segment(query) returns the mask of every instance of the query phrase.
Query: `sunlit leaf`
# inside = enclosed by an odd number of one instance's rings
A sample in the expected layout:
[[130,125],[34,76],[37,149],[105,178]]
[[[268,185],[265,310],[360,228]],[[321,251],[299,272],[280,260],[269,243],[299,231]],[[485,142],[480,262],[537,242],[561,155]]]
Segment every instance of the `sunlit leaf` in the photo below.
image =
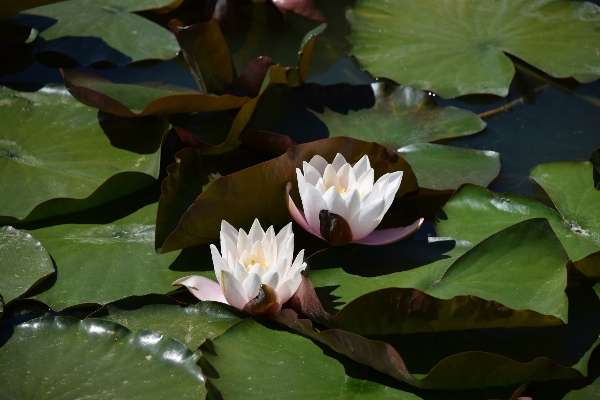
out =
[[118,324],[99,320],[80,320],[69,317],[45,317],[27,322],[15,327],[11,338],[0,350],[0,382],[3,396],[9,398],[34,398],[38,399],[79,398],[101,399],[110,398],[130,398],[135,399],[148,398],[163,399],[182,398],[199,399],[205,396],[204,379],[196,365],[198,356],[181,343],[152,331],[142,330],[133,332]]
[[0,168],[3,178],[0,183],[0,219],[9,222],[27,217],[31,220],[88,208],[132,192],[150,184],[158,176],[160,159],[160,148],[162,137],[168,125],[163,119],[152,117],[128,122],[105,115],[98,115],[97,110],[79,103],[64,89],[54,86],[47,86],[36,92],[20,92],[6,88],[0,89]]
[[146,296],[129,298],[108,304],[100,311],[90,317],[99,318],[121,324],[133,331],[140,329],[151,330],[166,336],[171,337],[187,345],[190,349],[195,350],[207,339],[214,339],[240,320],[240,318],[231,313],[222,304],[210,302],[203,302],[185,307],[166,296]]
[[[380,145],[347,138],[331,138],[300,145],[293,146],[282,156],[253,166],[236,173],[216,179],[193,203],[179,221],[176,228],[165,241],[161,249],[163,253],[217,240],[219,236],[221,221],[225,219],[237,228],[249,229],[254,219],[258,218],[264,226],[283,224],[292,220],[285,202],[286,184],[291,181],[295,186],[296,178],[295,169],[301,167],[303,161],[308,161],[317,153],[331,162],[339,151],[351,164],[364,155],[368,155],[377,177],[389,172],[403,170],[404,175],[396,197],[401,197],[418,189],[417,182],[408,163],[402,158]],[[168,208],[163,208],[161,199],[160,210],[169,213]],[[164,222],[164,218],[158,214],[157,221]],[[184,186],[198,184],[182,182]],[[171,203],[169,207],[176,207],[176,203]],[[161,247],[159,242],[156,247]]]
[[74,70],[64,70],[65,85],[73,96],[83,103],[109,113],[127,117],[143,116],[157,114],[168,114],[198,112],[207,112],[233,109],[241,107],[248,102],[250,98],[227,95],[217,96],[204,94],[188,88],[160,83],[134,84],[116,84],[98,76]]
[[500,156],[498,152],[466,149],[427,143],[401,147],[398,151],[411,165],[419,182],[420,187],[437,190],[455,190],[464,183],[470,183],[486,187],[500,174]]
[[34,297],[56,310],[83,303],[104,304],[133,295],[143,295],[153,293],[167,293],[173,290],[171,282],[185,275],[185,271],[202,269],[202,263],[195,255],[187,256],[178,252],[166,255],[157,255],[153,248],[155,225],[156,203],[145,207],[122,219],[106,224],[67,224],[38,229],[31,232],[46,248],[56,263],[57,277],[50,288]]
[[36,46],[38,52],[51,52],[63,54],[81,64],[90,64],[105,61],[118,65],[124,65],[132,62],[151,59],[170,59],[175,57],[179,47],[175,38],[168,30],[142,17],[128,11],[124,8],[101,4],[95,0],[78,0],[61,2],[28,10],[24,13],[13,16],[11,20],[23,25],[36,28],[40,33]]
[[43,246],[33,237],[30,234],[24,233],[10,226],[0,228],[0,269],[0,295],[4,303],[8,304],[13,300],[21,296],[34,285],[46,277],[54,273],[54,269],[51,258]]
[[600,77],[598,66],[600,59],[600,34],[597,29],[600,13],[597,5],[586,2],[554,0],[504,0],[490,3],[486,0],[469,0],[440,2],[435,0],[386,2],[382,0],[361,0],[347,15],[350,25],[350,53],[357,56],[363,68],[378,77],[386,77],[405,85],[432,91],[445,98],[475,93],[487,93],[506,96],[515,70],[508,54],[518,57],[554,77],[573,77],[581,82],[590,82]]

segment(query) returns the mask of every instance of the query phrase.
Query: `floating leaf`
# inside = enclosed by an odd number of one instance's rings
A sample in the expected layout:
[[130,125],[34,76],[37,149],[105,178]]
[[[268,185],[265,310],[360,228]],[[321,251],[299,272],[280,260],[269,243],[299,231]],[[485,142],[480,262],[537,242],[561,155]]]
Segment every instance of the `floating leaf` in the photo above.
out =
[[[588,264],[584,258],[593,255],[600,250],[600,227],[597,222],[600,205],[600,192],[594,189],[591,163],[558,162],[536,166],[530,176],[545,192],[538,192],[543,200],[547,195],[559,213],[552,209],[530,199],[515,195],[507,194],[496,195],[484,189],[468,185],[459,189],[442,210],[435,228],[440,236],[449,235],[475,243],[500,230],[517,222],[532,218],[547,218],[568,254],[578,268]],[[593,276],[600,276],[600,271],[593,272],[598,268],[591,265],[584,272]]]
[[193,112],[207,112],[240,108],[250,100],[249,98],[226,95],[217,96],[204,94],[188,88],[159,83],[135,84],[116,84],[98,76],[74,70],[64,70],[65,85],[73,96],[83,103],[109,113],[125,117],[143,116],[157,114],[169,114]]
[[151,10],[154,12],[165,13],[169,12],[177,8],[184,0],[90,0],[105,7],[109,7],[131,12],[137,12]]
[[234,85],[237,80],[237,74],[231,58],[227,44],[216,19],[212,19],[211,21],[187,26],[177,26],[171,21],[169,27],[175,35],[190,69],[201,92],[206,94],[220,92]]
[[178,252],[163,256],[156,255],[153,248],[156,208],[156,203],[145,207],[127,217],[108,224],[67,224],[38,229],[31,232],[46,248],[56,263],[57,279],[49,289],[33,297],[47,304],[54,310],[59,310],[75,305],[88,303],[97,304],[104,304],[133,295],[143,295],[153,293],[166,293],[173,290],[171,283],[182,276],[186,270],[201,270],[203,265],[195,265],[199,260],[189,259]]
[[411,165],[419,182],[420,187],[437,190],[455,190],[464,183],[470,183],[486,187],[499,175],[501,166],[499,152],[475,150],[425,143],[401,147],[398,151]]
[[204,379],[196,364],[198,356],[178,341],[151,331],[141,330],[134,333],[119,324],[98,320],[80,320],[69,317],[45,317],[27,322],[15,327],[12,337],[0,350],[0,363],[4,366],[0,371],[0,384],[4,397],[45,399],[68,398],[139,398],[150,397],[156,399],[189,398],[199,398],[205,394]]
[[475,114],[469,111],[453,107],[439,107],[432,96],[428,96],[424,91],[405,86],[401,86],[382,83],[372,83],[371,87],[375,98],[375,105],[367,109],[355,111],[351,111],[346,115],[327,110],[322,114],[316,114],[328,127],[330,136],[346,136],[369,141],[375,141],[393,149],[413,144],[430,142],[454,137],[470,135],[482,131],[487,124]]
[[51,52],[63,54],[81,64],[90,64],[105,61],[118,65],[123,65],[133,62],[151,59],[170,59],[175,57],[179,48],[173,35],[166,29],[138,15],[128,12],[123,8],[106,6],[95,0],[78,0],[61,2],[32,9],[25,13],[12,16],[11,20],[23,25],[36,28],[40,33],[36,44],[38,52]]
[[382,0],[361,0],[347,15],[350,25],[350,53],[355,55],[366,70],[379,77],[386,77],[403,84],[424,90],[432,91],[445,98],[475,93],[488,93],[506,97],[515,69],[507,54],[518,57],[554,77],[573,77],[581,82],[590,82],[600,77],[600,34],[597,29],[600,14],[598,7],[592,3],[556,0],[538,0],[534,1],[506,0],[491,3],[486,0],[472,0],[459,3],[428,0],[386,2]]
[[322,33],[326,28],[328,24],[322,24],[317,27],[309,31],[304,37],[300,45],[300,49],[298,53],[298,62],[296,67],[291,69],[287,72],[287,76],[290,86],[297,86],[302,84],[306,81],[317,36]]
[[214,339],[240,320],[240,318],[231,313],[222,304],[210,302],[203,302],[185,307],[168,296],[149,296],[129,298],[105,305],[103,309],[90,316],[94,318],[99,318],[121,324],[133,331],[140,329],[151,330],[166,336],[171,337],[187,345],[190,349],[195,350],[207,339]]
[[54,273],[54,268],[49,254],[37,240],[29,234],[21,232],[10,226],[0,227],[0,264],[2,267],[0,270],[0,294],[4,303],[8,304],[13,300],[21,296],[25,293],[33,286],[48,276]]
[[[301,167],[303,161],[310,160],[316,153],[331,161],[339,151],[352,164],[365,154],[369,157],[376,176],[380,176],[384,173],[403,170],[404,175],[396,197],[401,197],[418,189],[418,185],[410,167],[402,158],[380,145],[347,138],[331,138],[324,140],[293,146],[282,156],[253,166],[236,173],[216,179],[195,201],[181,218],[176,228],[165,241],[161,249],[162,253],[213,241],[219,238],[221,220],[225,219],[237,228],[249,229],[255,218],[259,219],[264,226],[278,225],[291,221],[285,200],[286,186],[288,182],[296,182],[295,169]],[[174,202],[163,209],[161,197],[160,209],[170,214],[169,208],[175,207]],[[164,219],[160,214],[156,220],[163,223]],[[189,185],[198,185],[190,182]]]
[[[271,318],[312,339],[325,344],[337,352],[406,383],[422,388],[452,390],[516,384],[532,380],[543,381],[554,379],[580,378],[587,374],[589,358],[598,344],[600,313],[597,295],[586,290],[571,294],[576,305],[572,307],[570,314],[574,317],[569,324],[555,327],[457,331],[403,335],[388,335],[369,339],[338,329],[315,331],[310,320],[299,319],[293,310],[284,310]],[[227,336],[228,331],[216,341]],[[575,336],[579,337],[578,341],[571,340]]]
[[120,119],[98,114],[96,110],[88,107],[73,99],[65,89],[50,85],[35,92],[21,92],[5,88],[0,89],[0,118],[3,122],[0,128],[0,168],[3,172],[3,178],[0,184],[0,217],[5,223],[25,218],[29,220],[44,218],[51,215],[63,214],[95,206],[132,192],[150,184],[158,177],[160,158],[160,146],[163,134],[168,127],[166,121],[154,117],[127,123]]
[[[333,288],[330,294],[340,298],[335,301],[350,302],[334,317],[333,326],[363,334],[416,332],[486,327],[552,325],[567,322],[566,273],[567,256],[547,221],[540,219],[533,219],[512,226],[490,237],[471,249],[468,244],[446,239],[430,239],[426,241],[406,241],[380,248],[354,245],[341,248],[330,248],[309,258],[311,271],[310,277],[314,287]],[[380,290],[387,288],[414,288],[430,296],[399,290]],[[544,293],[543,297],[535,296],[541,289]],[[536,313],[517,311],[511,310],[530,310]],[[554,317],[547,318],[534,313]],[[449,301],[438,301],[430,297]]]

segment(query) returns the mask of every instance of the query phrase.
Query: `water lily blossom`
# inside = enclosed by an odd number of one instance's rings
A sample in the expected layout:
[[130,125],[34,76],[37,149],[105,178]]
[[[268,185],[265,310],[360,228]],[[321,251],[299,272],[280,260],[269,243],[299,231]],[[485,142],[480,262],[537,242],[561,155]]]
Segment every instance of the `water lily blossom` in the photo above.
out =
[[308,162],[303,162],[303,171],[296,168],[298,187],[304,211],[298,209],[289,194],[292,187],[291,181],[287,186],[287,206],[294,220],[308,232],[325,240],[332,245],[343,245],[349,243],[357,243],[371,245],[384,245],[404,239],[419,229],[424,219],[419,219],[409,226],[374,231],[391,205],[402,180],[402,171],[387,173],[374,182],[374,171],[366,154],[352,167],[339,152],[331,165],[323,157],[316,155]]
[[291,222],[276,234],[272,226],[265,232],[256,218],[248,234],[242,228],[238,231],[226,221],[222,221],[220,235],[221,253],[214,245],[210,246],[215,273],[219,283],[201,276],[187,276],[172,283],[176,286],[186,286],[194,296],[201,300],[222,302],[253,314],[273,314],[281,310],[281,306],[296,292],[301,282],[301,273],[306,267],[304,260],[304,249],[293,259],[294,239]]

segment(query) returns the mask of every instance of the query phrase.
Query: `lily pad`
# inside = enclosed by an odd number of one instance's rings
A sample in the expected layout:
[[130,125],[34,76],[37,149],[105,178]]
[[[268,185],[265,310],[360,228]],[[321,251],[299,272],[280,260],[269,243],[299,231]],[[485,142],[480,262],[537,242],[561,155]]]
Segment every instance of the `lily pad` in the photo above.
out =
[[137,12],[151,10],[155,12],[164,13],[171,11],[178,7],[184,0],[90,0],[105,7],[115,8],[130,12]]
[[598,6],[591,3],[559,0],[539,0],[524,2],[520,0],[504,0],[491,3],[486,0],[475,0],[459,4],[432,0],[387,2],[383,0],[361,0],[347,15],[350,26],[350,53],[357,57],[364,68],[377,77],[386,77],[403,84],[424,90],[432,91],[445,98],[477,93],[485,93],[506,96],[515,71],[513,64],[507,54],[515,56],[555,77],[573,77],[581,82],[590,82],[600,77],[600,33],[597,28],[600,14]]
[[121,324],[133,331],[140,329],[151,330],[166,336],[171,337],[187,345],[190,349],[195,350],[208,339],[214,339],[240,320],[240,318],[230,312],[222,304],[211,302],[202,302],[195,305],[190,305],[186,307],[167,296],[150,295],[146,296],[129,298],[105,305],[103,309],[95,313],[91,317]]
[[[533,219],[512,226],[490,237],[471,249],[469,243],[439,238],[422,241],[406,241],[380,248],[354,245],[328,249],[309,258],[311,269],[310,278],[316,288],[334,288],[329,294],[340,298],[335,301],[350,302],[334,317],[333,326],[363,334],[402,333],[424,331],[439,331],[451,329],[467,329],[477,327],[550,325],[568,321],[567,298],[564,292],[567,280],[566,266],[568,258],[547,221],[540,219]],[[405,288],[416,289],[435,298],[453,301],[441,302],[422,295],[390,290],[383,292],[384,288]],[[532,311],[555,318],[545,318],[528,313],[515,313],[507,309]],[[471,297],[498,302],[496,306]],[[535,296],[541,290],[545,296]]]
[[64,70],[65,85],[73,96],[83,103],[109,113],[126,117],[143,116],[157,114],[170,114],[194,112],[207,112],[239,108],[249,102],[250,98],[227,95],[216,96],[204,94],[188,88],[160,83],[132,84],[116,84],[95,75],[73,70]]
[[440,190],[455,190],[464,183],[469,183],[486,187],[499,175],[501,166],[499,153],[492,151],[485,151],[459,148],[426,143],[401,147],[398,151],[412,166],[421,188]]
[[330,136],[346,136],[368,141],[375,141],[393,149],[397,149],[404,146],[420,143],[426,143],[449,138],[469,135],[482,131],[487,124],[471,111],[450,107],[444,107],[438,106],[434,98],[421,90],[406,86],[401,86],[382,83],[372,83],[371,87],[375,98],[375,105],[371,108],[355,111],[350,111],[345,115],[327,109],[321,114],[316,114],[328,127]]
[[178,252],[163,256],[156,255],[153,247],[157,204],[153,203],[122,219],[106,224],[67,224],[38,229],[30,232],[41,241],[56,263],[57,279],[49,289],[32,297],[49,305],[52,309],[57,310],[80,304],[104,304],[130,296],[154,293],[167,293],[173,290],[171,283],[184,275],[186,270],[202,268],[194,268],[197,260],[187,259]]
[[[582,163],[572,162],[558,162],[536,166],[530,176],[544,191],[538,191],[544,201],[548,196],[558,212],[540,203],[520,196],[508,194],[494,194],[482,188],[467,185],[458,190],[442,210],[436,224],[436,229],[439,235],[444,236],[448,235],[476,243],[496,232],[517,222],[532,218],[547,218],[568,254],[578,267],[585,263],[585,258],[600,251],[600,227],[597,222],[600,208],[600,192],[595,190],[592,171],[593,167],[589,162]],[[600,271],[593,272],[598,268],[591,265],[585,273],[596,276]]]
[[3,396],[11,398],[34,398],[38,399],[77,398],[102,399],[109,398],[150,398],[161,399],[184,398],[202,398],[206,393],[203,376],[195,364],[199,357],[178,341],[151,331],[142,330],[133,332],[118,324],[99,320],[80,320],[69,317],[45,317],[27,322],[15,327],[12,337],[0,350],[0,363],[4,366],[0,371],[0,380]]
[[43,246],[33,237],[30,234],[24,233],[10,226],[0,227],[0,265],[2,265],[0,272],[0,294],[4,303],[8,305],[10,302],[26,293],[30,288],[48,276],[54,273],[54,269],[51,258]]
[[[167,252],[218,240],[221,221],[225,219],[237,228],[249,229],[254,219],[258,218],[263,226],[283,224],[292,220],[285,202],[286,186],[288,182],[296,182],[295,169],[301,167],[303,161],[310,160],[316,153],[331,161],[339,151],[350,164],[356,162],[364,155],[369,156],[376,177],[392,171],[404,171],[402,182],[396,196],[401,197],[418,189],[418,185],[411,168],[404,159],[380,145],[342,137],[322,140],[290,147],[284,155],[217,179],[205,190],[198,197],[181,218],[176,228],[167,238],[162,246],[161,253]],[[169,203],[168,207],[162,208],[163,201],[161,196],[160,209],[168,214],[171,207],[177,207],[176,203]],[[157,221],[165,223],[162,215],[157,215]],[[182,185],[198,186],[192,182],[188,184],[182,181]],[[156,247],[161,247],[159,242]]]
[[13,16],[11,20],[23,25],[35,28],[40,32],[36,45],[38,52],[53,52],[66,55],[80,64],[90,64],[105,61],[118,65],[124,65],[138,61],[152,59],[173,59],[179,49],[175,37],[166,29],[138,15],[129,12],[124,8],[101,4],[95,0],[78,0],[61,2],[31,9],[24,13]]
[[[99,115],[97,111],[78,102],[64,88],[49,85],[36,92],[20,92],[6,88],[0,89],[0,118],[3,122],[0,128],[0,168],[3,172],[3,178],[0,184],[0,216],[7,222],[27,218],[31,220],[88,208],[127,194],[148,185],[157,178],[160,164],[160,147],[163,134],[168,127],[166,121],[155,118],[138,120],[133,124],[125,124],[120,120]],[[126,133],[126,137],[111,146],[111,141]],[[141,145],[135,141],[140,135],[140,129],[145,140]],[[44,202],[43,207],[35,208]]]

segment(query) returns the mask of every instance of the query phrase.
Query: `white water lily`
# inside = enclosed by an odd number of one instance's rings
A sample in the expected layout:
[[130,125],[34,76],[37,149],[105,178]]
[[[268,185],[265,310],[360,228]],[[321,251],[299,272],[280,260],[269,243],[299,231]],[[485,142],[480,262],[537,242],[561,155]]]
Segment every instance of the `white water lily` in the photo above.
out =
[[352,167],[339,152],[331,165],[323,157],[316,155],[308,162],[303,162],[303,171],[296,168],[298,187],[304,211],[299,211],[289,194],[292,184],[288,182],[288,208],[294,220],[308,232],[325,240],[334,245],[343,245],[351,242],[372,245],[382,245],[392,243],[407,237],[416,231],[422,223],[423,219],[416,220],[411,226],[379,230],[374,230],[379,224],[392,203],[401,183],[403,172],[386,173],[374,183],[374,171],[366,154]]
[[219,283],[200,276],[188,276],[175,281],[173,285],[187,287],[194,296],[203,301],[217,301],[254,314],[272,314],[278,312],[297,290],[301,282],[301,273],[306,267],[304,260],[304,250],[300,251],[294,260],[294,238],[291,223],[287,225],[276,234],[272,226],[265,232],[256,218],[248,234],[242,228],[238,231],[226,221],[222,221],[220,236],[221,253],[214,245],[210,246],[216,276]]

